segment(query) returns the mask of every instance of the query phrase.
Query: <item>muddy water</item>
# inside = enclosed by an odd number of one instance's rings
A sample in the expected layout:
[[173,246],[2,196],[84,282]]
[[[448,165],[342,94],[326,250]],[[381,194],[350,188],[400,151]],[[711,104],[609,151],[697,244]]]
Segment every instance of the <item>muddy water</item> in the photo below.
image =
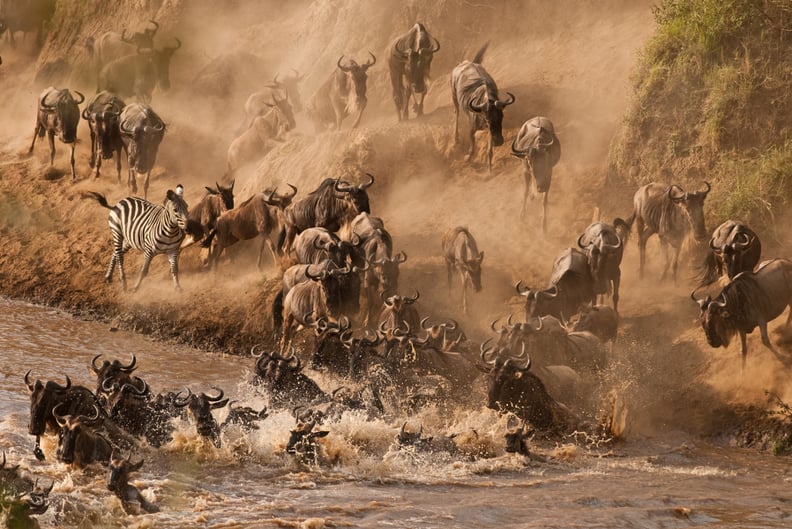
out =
[[245,358],[227,357],[159,343],[125,332],[114,332],[105,324],[79,321],[55,310],[0,299],[0,445],[12,464],[19,463],[24,473],[55,483],[48,512],[38,517],[42,527],[402,527],[406,528],[459,527],[720,527],[789,527],[792,522],[792,473],[787,459],[708,444],[683,432],[669,432],[658,437],[631,439],[622,444],[597,446],[588,441],[534,447],[546,461],[532,461],[502,452],[503,419],[483,408],[444,412],[431,409],[412,419],[423,422],[425,431],[475,431],[487,457],[441,454],[418,454],[394,449],[392,442],[402,419],[372,420],[351,413],[326,426],[325,451],[330,462],[315,468],[298,467],[283,449],[294,421],[287,413],[273,413],[252,433],[226,429],[220,450],[201,440],[188,423],[178,423],[173,442],[159,449],[143,447],[137,452],[146,462],[133,483],[162,509],[159,513],[128,516],[106,488],[106,470],[98,465],[81,472],[54,461],[55,439],[49,435],[41,443],[48,460],[39,463],[32,456],[33,439],[27,435],[28,395],[22,378],[28,368],[34,377],[64,381],[64,375],[91,388],[95,383],[86,366],[97,352],[124,359],[136,354],[140,373],[156,392],[186,387],[199,391],[221,386],[229,396],[258,409],[267,401],[249,384],[251,362]]

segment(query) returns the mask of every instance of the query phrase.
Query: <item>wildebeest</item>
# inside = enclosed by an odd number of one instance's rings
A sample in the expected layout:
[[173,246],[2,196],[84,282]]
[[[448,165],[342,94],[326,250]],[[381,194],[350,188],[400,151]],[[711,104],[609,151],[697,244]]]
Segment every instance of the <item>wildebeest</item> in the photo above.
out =
[[255,357],[255,375],[254,384],[262,384],[270,394],[270,406],[275,407],[306,405],[318,400],[328,400],[328,396],[319,387],[314,381],[302,372],[302,362],[297,358],[293,347],[286,356],[275,352],[262,351],[259,355],[255,355],[255,345],[251,350],[251,355]]
[[460,109],[468,116],[470,123],[469,139],[470,147],[468,158],[472,161],[475,151],[475,134],[478,130],[489,129],[489,140],[487,154],[488,168],[491,173],[492,165],[493,147],[503,145],[502,127],[503,113],[504,108],[515,101],[514,95],[508,92],[509,100],[500,101],[496,83],[480,63],[488,46],[488,42],[477,53],[472,61],[465,60],[453,69],[451,76],[451,89],[455,115],[454,141],[457,145],[459,141],[459,117]]
[[402,296],[395,294],[389,296],[381,295],[384,306],[383,310],[380,315],[380,320],[379,329],[384,332],[388,333],[392,333],[397,330],[409,333],[417,330],[420,326],[421,319],[417,309],[414,304],[421,295],[416,289],[413,296]]
[[264,247],[268,247],[273,257],[273,261],[277,264],[279,253],[270,237],[270,233],[278,226],[282,226],[283,208],[290,204],[297,191],[295,187],[289,184],[292,190],[290,194],[277,195],[275,189],[255,194],[237,207],[227,211],[220,215],[215,222],[215,229],[209,233],[202,246],[210,248],[209,259],[209,265],[216,270],[222,253],[225,249],[239,241],[252,239],[256,237],[262,238],[258,253],[257,266],[261,270]]
[[329,259],[339,266],[344,266],[349,258],[355,251],[355,245],[347,241],[343,241],[335,234],[321,227],[313,227],[303,231],[294,239],[293,248],[298,264],[316,264],[325,259]]
[[615,341],[617,335],[619,322],[619,314],[612,308],[605,305],[596,305],[592,303],[587,303],[580,306],[577,316],[572,321],[571,331],[587,331],[598,337],[602,342]]
[[227,155],[227,172],[228,176],[234,176],[239,169],[258,160],[273,148],[272,142],[282,142],[284,134],[293,128],[287,117],[278,106],[273,105],[267,113],[254,118],[249,128],[245,131],[230,144]]
[[[774,259],[762,262],[754,271],[744,271],[733,278],[713,300],[709,295],[702,299],[697,299],[694,291],[690,297],[700,305],[700,320],[709,345],[716,348],[721,346],[728,347],[731,339],[736,333],[740,335],[743,367],[747,352],[746,335],[759,326],[762,343],[785,363],[789,363],[788,359],[781,358],[769,339],[768,330],[768,323],[781,315],[788,306],[792,305],[792,261],[785,259]],[[787,317],[787,327],[792,320],[792,309]]]
[[399,265],[406,261],[407,255],[401,251],[394,256],[392,238],[390,234],[385,228],[381,218],[372,217],[369,213],[362,212],[351,221],[350,228],[352,235],[360,240],[358,257],[369,265],[362,279],[366,300],[366,312],[363,322],[366,327],[372,327],[377,319],[381,308],[379,301],[382,296],[387,296],[396,292],[398,288]]
[[9,41],[12,47],[17,46],[13,35],[17,32],[23,32],[23,40],[29,32],[36,32],[36,42],[39,46],[43,40],[43,34],[45,25],[50,19],[54,13],[56,4],[55,0],[5,0],[0,6],[0,36],[7,31]]
[[130,55],[135,54],[137,49],[154,49],[153,40],[159,28],[159,24],[153,20],[149,20],[152,25],[146,24],[142,31],[136,31],[127,36],[125,28],[121,33],[110,31],[106,32],[94,39],[87,40],[86,44],[89,55],[94,56],[97,72],[101,71],[102,67],[112,61]]
[[554,262],[549,288],[542,290],[522,289],[520,280],[515,286],[516,292],[526,298],[525,311],[526,320],[536,317],[547,315],[551,315],[565,321],[575,314],[582,303],[594,301],[595,295],[594,290],[595,284],[588,263],[588,259],[585,254],[575,248],[568,248],[559,255]]
[[117,176],[119,184],[121,179],[121,152],[124,146],[119,129],[119,121],[120,115],[125,106],[125,102],[107,91],[101,91],[94,96],[83,111],[82,116],[89,124],[91,140],[91,151],[90,166],[95,169],[95,178],[99,178],[101,166],[103,159],[111,159],[114,152],[116,156]]
[[558,163],[561,153],[561,145],[555,133],[553,124],[548,118],[539,116],[532,118],[524,123],[511,145],[512,155],[521,159],[523,164],[523,175],[525,184],[521,214],[521,218],[525,218],[527,202],[529,195],[533,197],[535,193],[543,193],[541,223],[543,232],[546,232],[548,195],[551,182],[553,167]]
[[265,86],[263,90],[254,93],[249,96],[244,106],[245,117],[236,134],[238,136],[251,127],[255,118],[269,112],[273,105],[277,106],[286,118],[292,130],[297,125],[293,114],[302,110],[302,106],[298,84],[305,78],[294,69],[294,76],[286,77],[279,80],[277,74],[271,84]]
[[741,272],[753,270],[759,262],[761,255],[761,241],[753,230],[744,223],[732,220],[727,220],[714,230],[709,244],[710,250],[705,259],[701,276],[699,286],[709,285],[724,276],[731,279]]
[[167,190],[163,207],[135,197],[127,197],[114,206],[109,205],[104,195],[93,192],[85,192],[82,197],[97,200],[101,206],[111,210],[108,221],[113,237],[113,253],[105,278],[106,282],[111,283],[115,265],[118,264],[120,281],[124,290],[127,288],[125,271],[123,267],[124,255],[132,247],[144,252],[144,261],[137,281],[132,291],[137,290],[148,273],[150,263],[155,255],[163,253],[167,255],[175,288],[180,291],[178,276],[178,259],[188,220],[188,207],[183,198],[183,187],[178,184],[176,191]]
[[312,431],[316,424],[314,421],[306,422],[298,421],[295,429],[290,431],[290,437],[286,446],[286,452],[294,455],[299,463],[306,465],[317,465],[321,460],[321,447],[317,440],[328,435],[330,431]]
[[42,91],[38,99],[38,107],[33,139],[28,154],[32,154],[37,137],[42,137],[47,134],[50,147],[50,166],[54,165],[55,149],[54,141],[56,134],[61,142],[70,145],[70,163],[72,180],[76,180],[74,151],[76,140],[77,128],[80,118],[80,111],[78,105],[82,103],[85,99],[84,95],[77,91],[72,91],[79,96],[79,100],[74,99],[69,89],[58,89],[51,86]]
[[25,374],[24,381],[30,393],[30,415],[28,431],[30,435],[36,436],[36,442],[34,453],[38,459],[43,460],[44,456],[40,448],[40,437],[48,428],[52,431],[57,431],[59,427],[52,411],[55,406],[62,405],[61,412],[72,415],[87,414],[93,412],[93,407],[99,405],[96,397],[89,389],[82,386],[73,386],[70,378],[66,375],[66,385],[61,385],[53,381],[42,382],[37,379],[34,383],[29,379],[30,371]]
[[170,86],[169,70],[172,57],[175,51],[181,47],[180,39],[176,39],[176,46],[157,49],[146,49],[138,48],[136,53],[115,59],[104,65],[99,72],[97,91],[106,90],[114,93],[122,97],[134,96],[139,102],[149,103],[154,89],[157,85],[163,90],[168,90]]
[[337,60],[337,68],[330,76],[318,89],[312,97],[309,106],[308,113],[316,125],[317,131],[321,131],[328,125],[334,125],[336,129],[340,129],[343,121],[350,114],[356,115],[351,128],[356,128],[361,120],[362,114],[367,104],[366,88],[367,70],[376,63],[376,57],[370,52],[371,59],[362,65],[351,59],[347,65],[342,65],[343,55]]
[[296,235],[306,229],[313,227],[322,227],[332,232],[336,232],[362,212],[370,213],[370,205],[367,190],[374,182],[373,175],[366,173],[369,178],[367,183],[356,185],[336,179],[326,178],[318,188],[305,197],[285,208],[284,213],[284,221],[285,227],[280,234],[278,244],[283,253],[288,253],[292,247]]
[[228,413],[221,426],[221,428],[231,425],[235,425],[246,431],[258,430],[259,428],[256,422],[266,419],[268,416],[267,408],[265,407],[258,411],[248,406],[240,406],[236,405],[237,400],[228,402]]
[[131,375],[136,369],[136,357],[133,353],[130,363],[125,365],[120,361],[116,359],[112,361],[104,360],[101,365],[97,365],[97,360],[102,356],[101,352],[93,357],[89,368],[97,376],[97,389],[96,394],[100,395],[105,391],[106,381],[111,381],[114,385],[119,386],[132,380]]
[[464,314],[468,314],[467,293],[468,286],[476,292],[481,291],[481,265],[485,252],[479,252],[475,239],[466,227],[455,227],[446,232],[442,239],[442,252],[446,263],[449,293],[451,289],[453,270],[456,269],[460,274],[462,290],[462,306]]
[[623,254],[623,246],[622,241],[616,229],[607,223],[595,222],[588,226],[578,239],[578,245],[587,257],[589,267],[594,284],[594,293],[603,296],[611,292],[614,310],[618,311],[619,291],[621,273],[620,266]]
[[144,187],[144,199],[147,199],[147,194],[151,172],[155,163],[159,146],[164,136],[165,130],[165,124],[149,105],[133,103],[125,106],[119,118],[119,129],[127,156],[129,174],[128,179],[128,186],[132,193],[137,193],[137,174],[145,174]]
[[148,513],[159,512],[159,508],[144,497],[137,488],[129,483],[129,474],[138,471],[144,463],[143,459],[136,463],[132,463],[131,454],[126,458],[119,457],[113,452],[110,462],[110,471],[107,484],[107,488],[115,494],[121,501],[123,507],[127,514],[136,514],[137,512],[133,505],[138,504],[140,509]]
[[418,116],[423,115],[423,104],[426,93],[433,55],[440,50],[440,43],[436,38],[432,37],[422,23],[416,23],[410,30],[393,41],[390,46],[389,68],[394,100],[399,120],[407,120],[409,116],[409,102],[412,97],[416,97],[413,106],[413,112]]
[[199,435],[210,440],[219,449],[221,445],[219,425],[210,411],[221,408],[228,404],[229,399],[224,398],[224,393],[222,389],[214,388],[218,390],[218,395],[212,396],[202,392],[200,395],[193,394],[188,387],[188,393],[186,397],[176,397],[174,404],[178,407],[185,407],[195,423],[196,429]]
[[[643,279],[645,261],[646,245],[649,238],[656,232],[665,251],[665,263],[661,279],[666,279],[669,266],[672,266],[672,276],[675,282],[679,256],[684,238],[690,231],[698,242],[707,238],[703,207],[705,199],[711,188],[709,183],[705,181],[706,190],[689,193],[676,184],[669,185],[652,182],[643,186],[634,194],[634,213],[625,221],[629,230],[634,222],[639,239],[640,261],[640,275]],[[669,244],[675,251],[672,262],[669,253]]]
[[233,179],[228,187],[215,182],[215,188],[204,186],[207,192],[201,200],[189,210],[187,232],[188,236],[182,244],[182,249],[206,238],[215,228],[217,218],[225,212],[234,209],[234,199],[233,190],[235,182]]
[[95,406],[93,416],[64,414],[62,408],[65,404],[61,403],[54,407],[52,412],[60,428],[60,434],[57,452],[58,459],[65,463],[74,465],[78,468],[82,468],[94,462],[108,463],[113,449],[112,445],[104,436],[97,432],[93,428],[100,416],[99,408]]

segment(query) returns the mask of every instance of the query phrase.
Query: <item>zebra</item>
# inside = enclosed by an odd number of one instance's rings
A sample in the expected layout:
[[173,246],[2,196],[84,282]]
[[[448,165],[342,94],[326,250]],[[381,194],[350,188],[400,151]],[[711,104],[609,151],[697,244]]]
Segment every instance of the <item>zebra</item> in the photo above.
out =
[[183,185],[178,185],[175,192],[168,189],[163,207],[137,197],[127,197],[113,206],[109,206],[104,195],[94,192],[83,192],[83,198],[93,198],[110,211],[108,223],[113,237],[113,254],[105,278],[106,282],[111,283],[114,267],[118,264],[120,279],[124,292],[127,288],[123,264],[124,254],[131,248],[144,251],[144,262],[138,279],[132,291],[136,291],[147,274],[151,260],[157,254],[164,253],[168,256],[175,289],[181,290],[178,278],[178,258],[188,219],[188,206],[183,197]]

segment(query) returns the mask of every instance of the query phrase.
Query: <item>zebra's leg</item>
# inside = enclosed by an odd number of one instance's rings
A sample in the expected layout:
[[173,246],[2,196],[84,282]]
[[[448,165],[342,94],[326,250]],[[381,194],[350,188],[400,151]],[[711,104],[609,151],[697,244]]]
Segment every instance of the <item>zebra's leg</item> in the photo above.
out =
[[149,269],[150,264],[153,257],[154,256],[152,252],[147,249],[144,253],[144,261],[137,281],[135,285],[132,289],[133,292],[137,291],[143,279],[147,276]]
[[119,274],[120,282],[124,291],[128,290],[127,289],[126,277],[124,269],[124,257],[126,252],[126,248],[122,248],[119,252],[117,257],[117,261],[119,270]]
[[178,276],[178,269],[179,253],[175,252],[167,255],[170,265],[171,272],[175,290],[181,291]]

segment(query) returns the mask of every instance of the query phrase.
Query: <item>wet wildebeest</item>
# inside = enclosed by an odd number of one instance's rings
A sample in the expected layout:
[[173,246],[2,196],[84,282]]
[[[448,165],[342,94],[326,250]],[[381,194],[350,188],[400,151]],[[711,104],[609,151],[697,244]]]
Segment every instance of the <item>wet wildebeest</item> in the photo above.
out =
[[119,118],[119,129],[127,158],[129,175],[128,180],[128,186],[132,193],[137,193],[137,174],[145,174],[144,187],[144,199],[147,199],[147,194],[151,171],[155,163],[159,146],[164,136],[165,130],[165,125],[163,121],[153,110],[150,106],[138,103],[133,103],[125,106]]
[[163,253],[167,255],[175,289],[180,290],[178,275],[178,259],[188,220],[188,206],[183,197],[183,187],[177,184],[176,191],[167,190],[163,207],[136,197],[127,197],[114,206],[109,205],[104,195],[93,192],[85,192],[82,198],[93,198],[103,207],[110,209],[109,223],[113,239],[113,253],[104,280],[110,284],[116,263],[118,264],[120,281],[123,289],[127,289],[126,277],[123,265],[125,253],[132,247],[144,252],[144,259],[138,279],[132,290],[136,291],[148,273],[150,263],[154,256]]
[[57,135],[60,141],[70,146],[70,163],[72,180],[76,180],[74,151],[76,140],[77,128],[80,118],[80,111],[78,105],[82,103],[85,99],[84,95],[77,91],[73,91],[80,97],[79,101],[74,99],[69,89],[57,89],[53,87],[47,87],[40,95],[38,99],[38,106],[33,139],[28,154],[32,154],[37,138],[47,134],[50,147],[50,166],[54,165],[55,149],[55,136]]
[[368,183],[353,185],[338,179],[325,179],[318,188],[305,197],[285,208],[284,213],[284,219],[285,227],[279,236],[278,245],[282,252],[287,255],[291,249],[296,235],[306,229],[313,227],[322,227],[332,232],[337,232],[362,212],[370,213],[370,205],[367,190],[374,182],[373,175],[366,173],[369,178]]
[[595,294],[602,296],[612,292],[613,309],[618,311],[619,290],[621,273],[620,266],[623,254],[623,246],[622,241],[616,229],[611,225],[600,222],[595,222],[588,226],[584,232],[578,239],[578,246],[586,256],[593,281]]
[[108,463],[113,449],[111,443],[102,435],[93,429],[100,417],[100,409],[94,405],[93,416],[64,414],[63,410],[65,406],[62,402],[53,408],[52,413],[60,428],[59,441],[57,451],[57,456],[60,461],[81,468],[95,462]]
[[335,125],[335,129],[340,129],[343,120],[350,114],[354,114],[355,116],[352,128],[356,128],[361,120],[362,114],[367,104],[366,90],[367,70],[376,63],[376,57],[369,51],[372,59],[361,65],[351,59],[347,65],[342,65],[343,55],[337,60],[337,68],[319,88],[311,98],[308,112],[315,124],[318,133],[330,125]]
[[508,92],[509,99],[505,101],[500,100],[496,83],[480,63],[488,46],[488,42],[478,52],[472,61],[464,61],[454,68],[451,77],[451,89],[455,115],[454,143],[459,144],[459,116],[460,110],[469,117],[470,124],[469,139],[470,143],[469,160],[472,160],[475,152],[475,133],[479,130],[487,129],[489,133],[489,140],[487,153],[488,169],[491,173],[492,165],[493,147],[502,145],[504,140],[502,134],[503,109],[515,101],[514,95]]
[[383,332],[392,334],[396,330],[408,333],[417,330],[420,326],[421,319],[417,309],[414,304],[421,295],[416,289],[413,296],[401,296],[397,294],[389,296],[381,295],[384,307],[380,315],[379,329]]
[[91,151],[90,166],[95,169],[95,178],[99,178],[103,159],[112,159],[113,153],[116,153],[117,178],[119,184],[121,180],[121,152],[124,146],[119,129],[119,117],[126,103],[108,91],[101,91],[94,96],[83,111],[82,116],[89,124],[91,140]]
[[97,91],[106,90],[114,93],[122,97],[134,96],[139,102],[149,103],[154,89],[157,84],[163,90],[168,90],[170,86],[169,72],[171,59],[175,51],[181,47],[180,39],[176,39],[176,47],[164,47],[160,49],[146,49],[138,48],[136,53],[113,60],[103,66],[99,73]]
[[306,422],[298,421],[295,429],[290,431],[290,436],[286,448],[286,452],[295,456],[298,462],[304,465],[317,465],[322,459],[321,447],[317,440],[328,435],[330,431],[312,431],[316,424],[314,421]]
[[269,352],[265,351],[256,356],[254,346],[251,350],[251,355],[255,357],[255,377],[253,383],[257,385],[263,385],[268,391],[270,395],[270,406],[274,408],[289,406],[308,405],[318,400],[328,400],[329,398],[314,381],[302,372],[302,364],[292,347],[288,355],[283,356],[276,352]]
[[704,261],[699,286],[706,286],[724,276],[731,280],[740,272],[753,270],[759,262],[761,255],[761,244],[760,240],[754,231],[743,222],[731,220],[726,220],[713,233],[709,243],[710,251]]
[[279,253],[270,237],[270,233],[277,227],[283,225],[283,209],[289,205],[296,194],[298,189],[288,183],[293,192],[281,195],[276,194],[274,189],[255,194],[237,207],[225,212],[216,219],[215,226],[202,244],[205,248],[210,248],[208,264],[216,270],[223,251],[237,242],[260,237],[261,241],[258,253],[257,268],[261,270],[264,247],[268,247],[273,257],[273,261],[277,264],[279,259]]
[[187,236],[181,246],[185,248],[202,240],[216,227],[216,220],[225,212],[234,209],[234,200],[233,189],[235,183],[232,179],[230,186],[223,186],[216,182],[215,188],[204,186],[207,192],[201,200],[189,211],[188,219]]
[[297,125],[293,113],[302,111],[302,106],[298,84],[305,78],[294,69],[294,76],[286,77],[279,80],[279,75],[276,75],[271,84],[265,86],[264,90],[251,94],[246,101],[244,108],[245,116],[242,124],[237,131],[237,137],[252,126],[254,119],[267,113],[274,104],[279,108],[286,118],[292,130]]
[[273,148],[273,142],[283,142],[285,133],[293,128],[287,117],[278,106],[272,105],[266,114],[255,117],[250,127],[246,130],[230,144],[227,155],[227,173],[231,178],[242,168],[257,161]]
[[551,315],[565,322],[577,312],[581,304],[595,300],[595,284],[588,263],[588,259],[585,254],[575,248],[567,248],[555,260],[550,280],[550,286],[543,290],[522,289],[520,280],[515,286],[516,292],[526,298],[525,311],[526,320],[536,317],[547,315]]
[[615,341],[618,332],[619,316],[617,312],[611,307],[604,305],[596,305],[592,303],[588,303],[581,305],[578,313],[571,323],[571,331],[587,331],[598,337],[602,342]]
[[49,494],[54,486],[54,480],[48,488],[41,487],[36,483],[31,490],[26,490],[21,493],[17,493],[14,489],[9,490],[7,485],[0,482],[0,488],[3,488],[5,493],[3,498],[2,509],[3,519],[5,527],[17,529],[36,529],[40,528],[38,521],[30,516],[44,514],[48,509],[49,505],[47,501]]
[[[640,277],[643,278],[646,253],[646,244],[651,235],[658,234],[665,253],[665,263],[661,279],[667,278],[669,266],[672,266],[672,276],[675,282],[680,251],[687,233],[692,232],[695,239],[702,242],[707,236],[703,207],[705,199],[711,188],[707,181],[705,190],[689,193],[676,184],[670,186],[658,183],[649,183],[638,189],[634,196],[634,213],[625,221],[628,229],[635,223],[639,239],[640,261]],[[669,254],[669,245],[674,248],[673,262]]]
[[94,57],[97,72],[101,71],[103,66],[119,58],[135,54],[137,49],[154,49],[153,40],[159,28],[159,24],[153,20],[149,20],[152,25],[146,24],[142,31],[135,31],[128,38],[124,28],[121,33],[111,31],[105,32],[96,39],[90,38],[86,40],[86,45],[89,55]]
[[369,265],[362,279],[366,302],[366,312],[362,323],[367,327],[373,327],[379,315],[382,306],[379,302],[382,296],[387,296],[396,292],[398,288],[399,265],[407,260],[407,255],[401,251],[394,256],[392,238],[390,234],[385,228],[381,218],[372,217],[369,213],[362,212],[351,221],[350,228],[353,237],[360,238],[360,251],[358,257]]
[[219,391],[218,395],[212,396],[202,393],[199,395],[192,394],[188,387],[188,393],[186,397],[177,397],[173,403],[178,407],[186,407],[188,411],[188,415],[191,416],[195,423],[196,429],[199,435],[210,440],[219,449],[221,445],[220,434],[220,429],[218,424],[210,410],[222,408],[228,404],[229,399],[224,398],[224,393],[222,389],[214,388]]
[[248,406],[240,406],[236,405],[237,401],[230,401],[228,404],[228,413],[221,426],[221,428],[231,425],[235,425],[246,431],[258,430],[259,428],[256,422],[266,419],[268,416],[267,408],[265,407],[258,411]]
[[36,44],[41,45],[43,41],[43,35],[45,26],[54,13],[56,4],[55,0],[5,0],[0,7],[0,36],[7,31],[10,45],[16,47],[14,36],[16,32],[23,32],[23,42],[28,32],[36,32]]
[[528,196],[534,197],[535,193],[543,193],[541,223],[543,232],[546,232],[548,195],[551,182],[553,167],[558,163],[561,153],[561,145],[554,131],[554,126],[548,118],[539,116],[532,118],[524,123],[511,145],[512,155],[521,159],[523,164],[523,175],[525,182],[523,201],[520,218],[525,219]]
[[442,239],[442,252],[446,263],[449,295],[451,291],[453,270],[456,269],[460,274],[462,290],[461,296],[463,312],[468,314],[467,295],[468,286],[476,292],[481,291],[481,264],[484,256],[484,252],[479,252],[474,238],[466,227],[455,227],[446,232]]
[[47,429],[51,431],[58,431],[59,427],[52,411],[55,406],[62,404],[61,411],[71,415],[76,415],[92,413],[95,406],[99,404],[97,398],[89,389],[82,386],[73,386],[70,378],[66,375],[66,385],[61,385],[53,381],[41,382],[38,378],[34,383],[29,380],[30,370],[25,374],[24,381],[30,393],[30,405],[29,434],[36,436],[36,441],[34,453],[38,459],[43,460],[44,455],[40,448],[40,436],[44,434]]
[[110,473],[108,479],[107,486],[108,490],[112,491],[121,501],[124,509],[127,514],[137,514],[138,510],[134,508],[134,504],[138,504],[140,509],[148,513],[159,512],[159,508],[144,497],[137,488],[129,483],[129,474],[138,471],[144,463],[143,459],[136,463],[132,463],[131,454],[126,458],[118,457],[113,452],[110,462]]
[[145,381],[136,376],[131,381],[116,388],[108,399],[108,412],[112,421],[131,435],[139,437],[144,437],[151,446],[159,447],[170,441],[173,428],[170,420],[182,414],[180,409],[175,405],[175,400],[181,395],[171,392],[165,394],[153,395]]
[[[126,365],[122,364],[119,360],[115,359],[112,361],[104,360],[101,365],[97,365],[97,360],[102,356],[101,352],[93,357],[91,363],[90,368],[97,378],[97,388],[96,395],[101,396],[108,392],[102,388],[114,386],[120,387],[122,385],[131,381],[131,375],[136,369],[136,357],[133,353],[130,363]],[[110,385],[106,384],[109,380]]]
[[[709,295],[702,299],[697,299],[694,291],[690,297],[700,305],[700,320],[710,347],[728,347],[731,339],[736,333],[740,335],[742,360],[744,366],[747,352],[746,335],[759,326],[762,343],[776,355],[784,364],[789,364],[789,359],[781,357],[770,341],[768,333],[768,323],[781,315],[788,306],[792,305],[792,261],[785,259],[775,259],[763,262],[753,271],[742,272],[733,278],[713,300]],[[785,323],[788,327],[792,319],[792,309]]]
[[440,50],[440,42],[430,35],[422,23],[416,23],[408,32],[400,36],[392,42],[390,47],[389,66],[394,102],[396,107],[399,120],[407,120],[409,116],[409,106],[410,100],[414,95],[413,112],[418,116],[423,115],[423,104],[427,88],[433,54]]

